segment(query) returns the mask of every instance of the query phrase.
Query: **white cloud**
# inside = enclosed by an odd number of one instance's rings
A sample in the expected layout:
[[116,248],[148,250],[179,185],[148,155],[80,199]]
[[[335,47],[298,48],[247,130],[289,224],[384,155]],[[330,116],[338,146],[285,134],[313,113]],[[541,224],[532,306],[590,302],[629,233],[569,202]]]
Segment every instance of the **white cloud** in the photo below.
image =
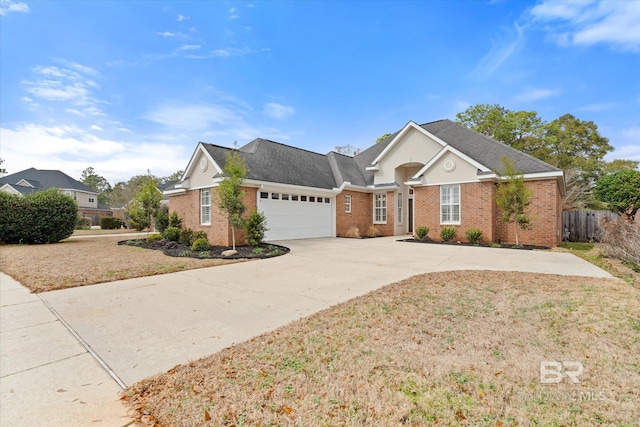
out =
[[238,122],[241,118],[239,112],[224,106],[208,104],[200,104],[188,105],[176,102],[177,103],[169,103],[153,110],[144,115],[145,119],[156,123],[168,128],[197,132],[208,128],[213,125],[221,125],[226,126],[233,122]]
[[199,45],[183,45],[179,47],[178,50],[184,51],[189,50],[195,50],[200,49],[201,46]]
[[0,128],[0,138],[3,142],[2,157],[7,161],[3,165],[12,173],[32,167],[40,169],[57,169],[77,178],[86,167],[93,166],[97,172],[113,183],[127,180],[135,175],[145,173],[147,169],[159,176],[166,176],[185,166],[193,146],[185,147],[175,143],[165,144],[158,142],[141,142],[136,138],[132,141],[120,141],[99,137],[92,133],[73,126],[62,126],[48,127],[31,123],[12,129],[4,127]]
[[239,56],[243,56],[253,52],[252,50],[246,47],[244,48],[231,48],[217,49],[210,52],[211,57],[220,57]]
[[179,14],[177,17],[177,21],[179,22],[183,22],[182,21],[190,19],[190,17],[188,16],[184,16],[186,15]]
[[289,117],[295,113],[295,109],[292,107],[277,103],[266,103],[263,109],[263,112],[266,116],[277,119],[284,119]]
[[576,111],[597,112],[601,112],[610,110],[617,107],[619,104],[612,102],[603,102],[599,103],[594,103],[585,105],[580,107],[576,109]]
[[547,24],[546,28],[552,38],[560,45],[592,45],[600,43],[604,43],[621,50],[640,51],[640,1],[585,1],[581,2],[567,1],[554,1],[546,0],[530,9],[530,13],[534,20]]
[[640,126],[631,126],[631,127],[619,129],[612,129],[608,132],[611,144],[616,148],[604,158],[607,160],[620,159],[626,159],[640,161]]
[[527,102],[541,100],[552,96],[557,95],[557,91],[550,89],[541,89],[529,88],[517,96],[519,100]]
[[507,60],[523,46],[525,38],[523,28],[515,22],[512,30],[505,30],[505,36],[501,39],[496,41],[492,39],[492,46],[490,50],[480,61],[470,75],[482,78],[487,78],[494,74]]
[[2,16],[6,15],[11,12],[27,13],[30,11],[29,7],[26,3],[22,2],[14,2],[10,0],[0,0],[0,15]]
[[[22,84],[26,87],[26,91],[35,97],[48,101],[69,101],[76,105],[81,105],[90,106],[99,101],[93,98],[92,89],[100,88],[97,83],[78,72],[70,69],[53,66],[37,66],[32,69],[35,79],[22,81]],[[92,69],[79,64],[73,63],[74,68],[80,69],[91,72],[89,74],[98,74]],[[94,106],[91,110],[93,115],[100,114],[99,110]]]
[[92,125],[91,128],[93,130],[98,131],[102,131],[105,130],[101,127],[97,125]]

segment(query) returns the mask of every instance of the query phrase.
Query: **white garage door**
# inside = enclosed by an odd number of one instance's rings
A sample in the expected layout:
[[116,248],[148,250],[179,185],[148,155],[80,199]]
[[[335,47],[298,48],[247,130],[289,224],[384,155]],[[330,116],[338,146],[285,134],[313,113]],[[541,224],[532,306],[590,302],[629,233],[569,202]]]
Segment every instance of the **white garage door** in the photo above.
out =
[[332,199],[326,197],[274,192],[259,192],[258,201],[258,210],[265,214],[268,230],[265,236],[265,241],[325,237],[333,236],[332,211]]

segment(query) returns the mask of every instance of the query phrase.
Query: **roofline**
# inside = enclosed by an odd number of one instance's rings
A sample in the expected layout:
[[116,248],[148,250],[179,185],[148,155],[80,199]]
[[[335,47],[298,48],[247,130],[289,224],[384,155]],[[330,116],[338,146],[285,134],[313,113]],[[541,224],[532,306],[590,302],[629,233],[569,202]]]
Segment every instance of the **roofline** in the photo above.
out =
[[[181,178],[181,181],[185,181],[185,177],[189,176],[192,170],[195,166],[195,159],[199,150],[203,151],[205,155],[208,159],[214,166],[218,172],[218,173],[222,173],[222,169],[215,161],[209,153],[204,146],[204,144],[215,146],[214,144],[210,144],[200,141],[197,146],[193,153],[185,170]],[[224,148],[228,150],[232,150],[230,148],[222,147],[219,148]]]
[[[412,128],[422,133],[426,136],[433,139],[444,147],[448,144],[436,136],[432,134],[413,121],[409,121],[403,128],[383,150],[371,163],[372,166],[376,165],[393,147],[408,131]],[[367,170],[376,170],[378,169],[369,169],[368,166]]]
[[447,153],[450,152],[456,155],[473,166],[482,171],[487,172],[491,171],[490,169],[455,148],[448,144],[440,150],[436,155],[415,174],[412,178],[417,178],[422,175],[438,161],[442,157]]

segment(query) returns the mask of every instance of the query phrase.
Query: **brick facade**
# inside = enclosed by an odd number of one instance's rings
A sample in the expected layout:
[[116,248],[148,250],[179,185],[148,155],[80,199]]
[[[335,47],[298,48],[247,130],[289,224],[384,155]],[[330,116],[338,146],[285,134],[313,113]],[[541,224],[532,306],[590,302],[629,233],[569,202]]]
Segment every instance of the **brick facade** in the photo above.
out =
[[[211,225],[202,225],[200,219],[200,194],[201,190],[192,190],[180,195],[172,195],[169,199],[169,213],[176,211],[183,220],[183,227],[191,229],[195,231],[203,231],[207,234],[209,242],[214,245],[227,246],[231,246],[232,242],[232,234],[231,227],[228,222],[221,214],[215,202],[216,193],[215,188],[211,188]],[[248,216],[257,206],[257,193],[255,188],[243,187],[245,193],[244,202],[247,209],[245,215]],[[241,230],[236,230],[236,244],[239,245],[246,243],[244,239],[244,232]]]
[[[344,190],[343,192],[336,196],[336,235],[340,237],[344,237],[349,229],[355,225],[361,235],[364,235],[372,224],[373,206],[372,194],[348,190]],[[351,196],[351,213],[345,213],[345,195]]]
[[[465,231],[471,228],[478,228],[483,230],[482,241],[487,242],[515,243],[515,226],[511,224],[506,224],[501,220],[499,211],[495,202],[495,192],[496,184],[490,182],[460,184],[460,202],[461,220],[459,225],[453,225],[458,229],[455,239],[461,241],[466,241]],[[544,246],[555,246],[560,243],[560,235],[557,230],[561,230],[561,197],[556,179],[526,181],[527,187],[531,188],[534,194],[530,213],[532,230],[519,231],[520,243],[529,244]],[[440,185],[414,188],[414,229],[420,226],[429,226],[429,237],[435,240],[440,240],[440,231],[445,225],[440,225]]]

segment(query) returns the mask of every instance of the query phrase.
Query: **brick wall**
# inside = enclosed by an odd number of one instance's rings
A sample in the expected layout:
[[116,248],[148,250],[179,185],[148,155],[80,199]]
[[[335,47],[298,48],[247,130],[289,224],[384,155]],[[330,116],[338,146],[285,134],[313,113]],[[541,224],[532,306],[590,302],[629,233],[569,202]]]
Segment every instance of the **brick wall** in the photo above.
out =
[[[351,226],[358,227],[360,234],[364,235],[369,227],[372,223],[372,209],[373,203],[372,194],[353,191],[345,190],[336,196],[336,235],[344,237]],[[345,195],[351,196],[351,213],[345,213]]]
[[[386,193],[387,219],[386,224],[373,224],[380,232],[381,236],[393,236],[395,233],[395,226],[394,224],[396,211],[395,204],[395,200],[394,193],[390,191]],[[373,201],[370,207],[373,216]]]
[[[495,203],[495,184],[490,182],[468,183],[460,185],[461,207],[461,225],[454,225],[457,229],[456,240],[466,241],[465,231],[471,228],[478,228],[483,230],[482,242],[491,242],[515,243],[515,230],[513,224],[506,224],[502,222],[499,211]],[[531,219],[532,229],[525,231],[519,230],[520,243],[547,246],[556,246],[561,241],[555,230],[561,230],[561,196],[555,179],[525,182],[527,186],[532,189],[534,195],[531,207]],[[429,237],[435,240],[440,240],[440,230],[445,226],[440,224],[440,186],[430,186],[428,187],[418,187],[414,189],[415,223],[414,229],[420,226],[426,226],[430,228]]]
[[[211,188],[211,225],[204,225],[200,224],[200,190],[191,190],[182,195],[174,195],[169,197],[169,213],[176,212],[183,220],[183,227],[191,229],[195,231],[203,231],[207,234],[209,242],[214,245],[226,246],[230,246],[232,242],[231,228],[227,221],[221,214],[215,202],[216,195],[215,188]],[[245,194],[244,203],[247,208],[245,216],[247,216],[257,207],[256,190],[255,188],[242,187]],[[242,230],[237,230],[236,241],[236,245],[245,244],[244,233]]]
[[[519,239],[521,244],[529,244],[552,247],[558,245],[561,241],[562,215],[562,200],[556,179],[547,179],[547,180],[525,181],[526,186],[532,190],[533,194],[532,202],[530,208],[531,230],[518,230]],[[504,223],[500,218],[500,212],[497,210],[496,221],[496,226],[497,232],[495,240],[503,243],[507,243],[511,244],[515,243],[515,225]]]

